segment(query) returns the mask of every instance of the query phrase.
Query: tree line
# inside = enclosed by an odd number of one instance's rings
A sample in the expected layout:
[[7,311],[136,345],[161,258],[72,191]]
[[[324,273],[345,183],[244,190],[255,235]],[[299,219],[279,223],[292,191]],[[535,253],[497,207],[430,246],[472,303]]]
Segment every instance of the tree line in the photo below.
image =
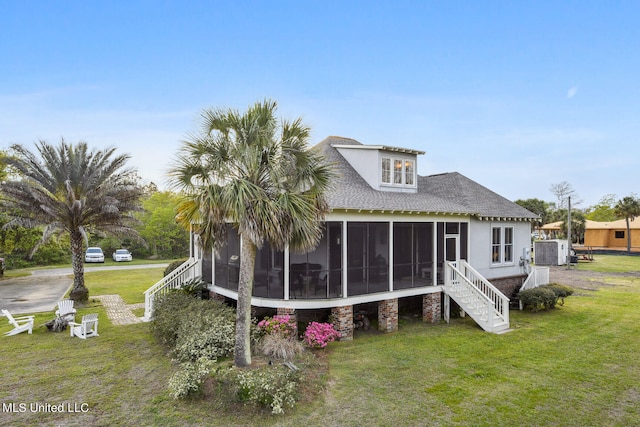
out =
[[539,216],[538,220],[532,224],[533,228],[537,229],[546,224],[557,222],[563,222],[559,238],[565,238],[568,234],[567,222],[569,207],[569,201],[571,201],[571,234],[573,243],[583,243],[584,237],[586,220],[601,222],[609,222],[624,219],[626,223],[627,233],[627,250],[630,251],[630,222],[640,215],[640,198],[634,194],[620,198],[613,194],[605,194],[597,204],[583,209],[579,207],[582,202],[570,183],[564,181],[560,183],[551,185],[550,190],[556,197],[557,202],[548,202],[535,198],[515,200],[516,203]]

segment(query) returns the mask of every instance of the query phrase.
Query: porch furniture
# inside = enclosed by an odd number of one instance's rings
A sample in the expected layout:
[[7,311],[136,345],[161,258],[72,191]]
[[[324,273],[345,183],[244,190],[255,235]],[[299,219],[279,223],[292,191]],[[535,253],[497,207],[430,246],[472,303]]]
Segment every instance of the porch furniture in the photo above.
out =
[[98,316],[97,312],[92,314],[83,315],[81,323],[71,322],[67,323],[70,327],[70,333],[71,337],[76,336],[82,339],[98,336]]
[[55,315],[69,322],[74,322],[75,320],[76,309],[72,307],[74,306],[74,301],[70,299],[66,299],[58,302],[58,310],[56,310]]
[[2,311],[3,315],[7,317],[8,321],[14,328],[14,329],[4,334],[6,336],[10,336],[18,334],[22,332],[28,331],[29,334],[32,334],[32,331],[34,323],[34,316],[29,316],[13,317],[8,310],[4,309]]

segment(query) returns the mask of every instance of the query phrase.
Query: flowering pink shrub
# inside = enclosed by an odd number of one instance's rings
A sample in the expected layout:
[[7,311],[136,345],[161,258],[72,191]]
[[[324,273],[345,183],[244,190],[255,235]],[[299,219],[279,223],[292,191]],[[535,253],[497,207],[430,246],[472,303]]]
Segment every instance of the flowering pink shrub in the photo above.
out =
[[329,342],[331,342],[340,337],[340,333],[334,329],[333,324],[325,323],[311,322],[307,327],[304,334],[304,341],[309,347],[316,348],[325,348]]
[[267,317],[260,321],[257,326],[260,332],[264,335],[268,334],[273,335],[278,335],[284,338],[291,338],[295,336],[297,328],[297,325],[290,315],[276,315],[272,317]]

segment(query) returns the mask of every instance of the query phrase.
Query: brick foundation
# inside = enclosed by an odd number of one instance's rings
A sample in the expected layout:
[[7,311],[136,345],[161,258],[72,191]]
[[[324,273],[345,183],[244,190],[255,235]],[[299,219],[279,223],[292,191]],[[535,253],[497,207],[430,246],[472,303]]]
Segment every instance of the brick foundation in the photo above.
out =
[[528,276],[524,275],[520,275],[518,276],[514,276],[488,280],[506,296],[511,299],[515,298],[516,294]]
[[432,293],[423,295],[422,314],[422,318],[424,322],[433,323],[437,323],[441,320],[442,316],[441,297],[443,293],[439,292],[437,293]]
[[224,303],[226,300],[226,298],[222,295],[218,294],[213,291],[209,291],[209,295],[211,299],[219,301]]
[[389,332],[398,331],[398,299],[398,298],[381,301],[378,304],[378,328],[380,331]]
[[340,340],[343,341],[349,341],[353,340],[353,305],[336,307],[331,309],[331,314],[333,318],[333,322],[335,329],[339,332],[341,337]]

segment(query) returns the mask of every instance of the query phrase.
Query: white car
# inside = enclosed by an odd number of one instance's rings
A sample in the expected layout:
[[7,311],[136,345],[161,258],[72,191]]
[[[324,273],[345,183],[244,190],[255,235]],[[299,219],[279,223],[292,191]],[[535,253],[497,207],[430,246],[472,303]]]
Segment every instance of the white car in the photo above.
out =
[[101,248],[99,247],[90,247],[86,249],[85,258],[85,262],[88,263],[95,262],[100,263],[104,263],[104,254]]
[[126,249],[117,249],[112,255],[113,259],[115,262],[126,261],[132,261],[132,254]]

